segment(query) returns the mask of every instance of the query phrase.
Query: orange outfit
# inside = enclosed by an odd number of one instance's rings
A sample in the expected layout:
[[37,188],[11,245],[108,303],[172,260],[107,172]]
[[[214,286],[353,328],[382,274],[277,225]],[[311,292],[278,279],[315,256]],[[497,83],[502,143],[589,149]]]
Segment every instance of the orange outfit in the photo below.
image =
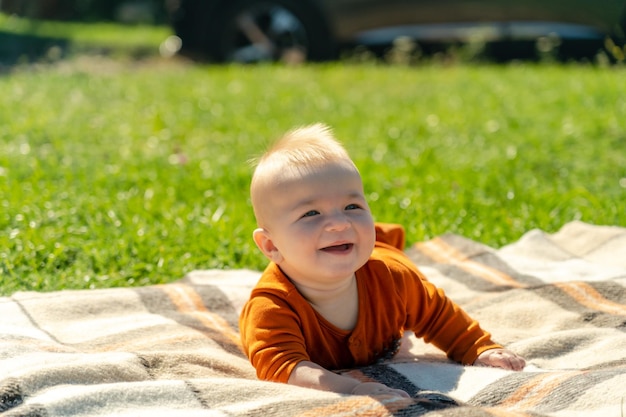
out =
[[270,263],[254,289],[241,314],[239,323],[244,350],[255,368],[260,379],[287,382],[294,367],[301,361],[311,361],[329,370],[342,369],[368,365],[389,357],[395,353],[404,330],[411,330],[419,337],[443,350],[452,360],[470,365],[485,350],[502,347],[490,340],[490,334],[485,331],[458,306],[445,296],[444,292],[428,281],[404,253],[404,230],[398,225],[376,224],[376,245],[368,262],[355,273],[359,298],[358,324],[350,331],[339,329],[324,318],[307,302],[276,264]]

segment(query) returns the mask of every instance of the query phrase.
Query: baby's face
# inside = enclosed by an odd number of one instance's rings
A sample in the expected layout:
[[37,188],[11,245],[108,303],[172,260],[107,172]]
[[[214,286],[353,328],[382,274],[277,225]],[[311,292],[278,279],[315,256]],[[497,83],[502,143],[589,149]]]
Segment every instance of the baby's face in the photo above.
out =
[[369,207],[364,196],[362,183],[359,173],[351,166],[337,163],[328,165],[314,172],[285,176],[269,189],[263,201],[270,206],[264,208],[266,215],[266,230],[277,250],[277,257],[273,259],[292,280],[300,284],[321,289],[326,285],[352,276],[356,270],[365,264],[372,252],[375,241],[375,233],[374,224]]

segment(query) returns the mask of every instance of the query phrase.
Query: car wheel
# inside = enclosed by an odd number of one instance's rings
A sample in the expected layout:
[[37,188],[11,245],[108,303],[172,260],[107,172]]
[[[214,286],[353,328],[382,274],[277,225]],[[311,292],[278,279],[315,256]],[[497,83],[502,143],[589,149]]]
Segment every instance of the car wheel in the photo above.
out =
[[322,13],[313,5],[304,0],[239,0],[227,4],[212,13],[213,17],[209,23],[204,49],[210,57],[219,61],[249,63],[268,61],[282,61],[325,60],[334,58],[335,53],[332,38],[327,24]]

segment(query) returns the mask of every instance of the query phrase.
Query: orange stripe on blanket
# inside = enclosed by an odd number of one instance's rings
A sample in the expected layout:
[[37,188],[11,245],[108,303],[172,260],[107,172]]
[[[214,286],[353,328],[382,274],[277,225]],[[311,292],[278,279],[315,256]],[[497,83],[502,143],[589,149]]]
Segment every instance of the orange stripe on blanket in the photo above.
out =
[[596,310],[615,315],[626,315],[626,305],[616,303],[605,298],[589,284],[582,282],[563,282],[553,284],[569,295],[582,305]]
[[189,286],[178,284],[161,285],[160,288],[165,292],[176,307],[179,312],[190,315],[207,327],[216,330],[221,334],[226,336],[233,343],[241,349],[241,341],[239,336],[231,327],[228,322],[218,315],[209,311],[205,306],[199,294]]
[[357,369],[347,369],[349,370],[341,371],[339,373],[340,375],[349,377],[357,380],[363,382],[380,382],[375,379],[367,376],[361,370]]
[[467,255],[448,244],[440,238],[435,238],[427,242],[420,242],[415,244],[415,247],[427,256],[439,263],[445,263],[454,265],[473,275],[480,277],[488,281],[498,285],[504,285],[519,288],[525,287],[525,285],[520,283],[508,275],[500,271],[475,261],[468,259]]
[[301,414],[297,414],[298,417],[335,417],[364,416],[381,417],[398,415],[402,415],[402,410],[408,408],[413,404],[414,400],[409,398],[385,396],[377,396],[373,397],[365,396],[354,396],[333,404],[309,410]]
[[574,372],[576,373],[561,374],[547,373],[538,375],[522,385],[498,406],[511,407],[521,409],[530,408],[540,403],[544,398],[549,397],[554,393],[555,389],[570,379],[580,375],[582,373]]

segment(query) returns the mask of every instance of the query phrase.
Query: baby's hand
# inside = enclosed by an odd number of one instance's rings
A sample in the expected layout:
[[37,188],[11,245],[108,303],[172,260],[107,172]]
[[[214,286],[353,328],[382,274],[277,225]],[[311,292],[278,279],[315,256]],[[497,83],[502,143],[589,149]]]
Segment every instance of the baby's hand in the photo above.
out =
[[411,398],[409,394],[402,390],[397,389],[393,389],[383,384],[372,382],[366,382],[357,385],[352,391],[352,395],[388,395],[407,398]]
[[480,354],[473,364],[476,366],[484,366],[497,367],[510,370],[521,371],[525,366],[525,359],[515,353],[505,349],[501,349],[490,349]]

